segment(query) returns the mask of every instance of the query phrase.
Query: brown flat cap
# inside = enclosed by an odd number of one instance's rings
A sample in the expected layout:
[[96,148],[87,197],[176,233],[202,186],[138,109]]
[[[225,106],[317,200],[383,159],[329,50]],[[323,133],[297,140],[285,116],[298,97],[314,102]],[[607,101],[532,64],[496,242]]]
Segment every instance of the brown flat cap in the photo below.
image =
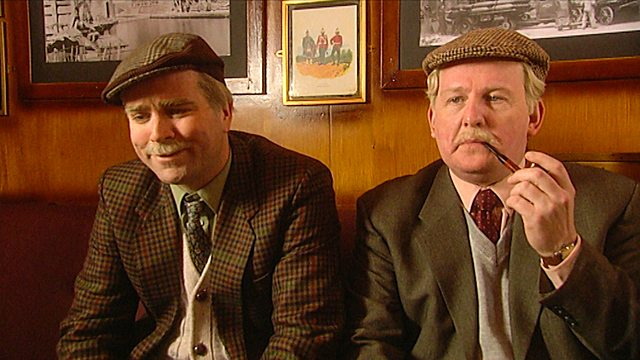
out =
[[516,31],[499,28],[486,28],[471,31],[439,47],[427,54],[422,63],[422,68],[427,75],[436,68],[444,67],[469,59],[475,59],[492,58],[517,61],[529,64],[537,76],[544,81],[548,72],[550,59],[545,50],[534,41]]
[[108,83],[101,93],[103,101],[110,104],[121,105],[120,93],[127,88],[149,77],[167,71],[183,69],[190,69],[206,73],[224,84],[224,62],[211,48],[204,39],[196,35],[183,33],[170,33],[159,36],[149,43],[136,49],[123,60],[117,67]]

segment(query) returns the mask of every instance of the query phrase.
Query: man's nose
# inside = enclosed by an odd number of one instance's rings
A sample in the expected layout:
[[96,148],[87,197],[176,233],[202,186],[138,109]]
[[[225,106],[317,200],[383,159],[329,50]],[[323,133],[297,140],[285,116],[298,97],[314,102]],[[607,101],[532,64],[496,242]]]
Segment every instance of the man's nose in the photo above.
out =
[[160,142],[163,140],[172,138],[174,135],[173,123],[172,123],[171,119],[164,115],[156,113],[157,114],[153,114],[150,122],[151,130],[150,139],[151,141]]
[[463,116],[463,126],[471,126],[478,127],[484,125],[485,121],[485,118],[482,104],[479,103],[470,99],[465,105]]

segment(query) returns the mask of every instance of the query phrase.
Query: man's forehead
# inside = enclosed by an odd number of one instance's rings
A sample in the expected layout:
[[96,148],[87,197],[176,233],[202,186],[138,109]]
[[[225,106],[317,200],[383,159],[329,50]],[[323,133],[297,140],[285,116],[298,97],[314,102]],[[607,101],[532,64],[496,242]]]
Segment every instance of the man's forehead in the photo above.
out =
[[452,93],[478,91],[485,93],[496,91],[500,91],[517,92],[521,90],[524,94],[524,73],[521,63],[512,61],[476,61],[462,63],[441,69],[439,73],[439,80],[438,93]]
[[524,81],[524,73],[522,63],[513,61],[489,60],[475,60],[471,61],[467,61],[454,64],[444,67],[439,70],[439,79],[441,83],[453,77],[458,79],[462,78],[482,80],[493,80],[497,82],[501,80],[520,80]]
[[440,72],[443,72],[449,69],[457,69],[473,67],[493,67],[504,68],[506,72],[508,68],[515,68],[522,69],[523,64],[522,62],[505,59],[478,58],[480,59],[469,59],[457,62],[453,62],[447,65],[440,68]]

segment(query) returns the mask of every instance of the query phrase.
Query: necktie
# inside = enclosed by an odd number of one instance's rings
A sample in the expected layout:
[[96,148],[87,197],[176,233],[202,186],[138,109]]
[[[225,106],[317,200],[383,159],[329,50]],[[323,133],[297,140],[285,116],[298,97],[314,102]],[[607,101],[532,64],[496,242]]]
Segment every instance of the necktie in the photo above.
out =
[[185,223],[185,227],[189,248],[190,256],[194,265],[200,274],[205,266],[211,253],[211,241],[202,224],[201,218],[205,211],[206,204],[198,194],[194,193],[185,195],[183,199],[185,205],[187,217]]
[[497,242],[500,236],[500,232],[502,216],[502,211],[503,205],[498,196],[491,189],[485,189],[478,192],[472,204],[470,213],[474,221],[478,227],[493,243]]

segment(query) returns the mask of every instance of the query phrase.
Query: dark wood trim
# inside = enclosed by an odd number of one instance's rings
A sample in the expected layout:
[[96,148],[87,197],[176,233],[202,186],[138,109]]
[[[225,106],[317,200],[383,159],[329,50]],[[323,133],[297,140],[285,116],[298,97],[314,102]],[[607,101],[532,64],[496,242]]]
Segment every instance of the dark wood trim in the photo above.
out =
[[563,161],[576,162],[598,162],[635,163],[640,163],[640,153],[556,153],[551,155],[558,159]]

